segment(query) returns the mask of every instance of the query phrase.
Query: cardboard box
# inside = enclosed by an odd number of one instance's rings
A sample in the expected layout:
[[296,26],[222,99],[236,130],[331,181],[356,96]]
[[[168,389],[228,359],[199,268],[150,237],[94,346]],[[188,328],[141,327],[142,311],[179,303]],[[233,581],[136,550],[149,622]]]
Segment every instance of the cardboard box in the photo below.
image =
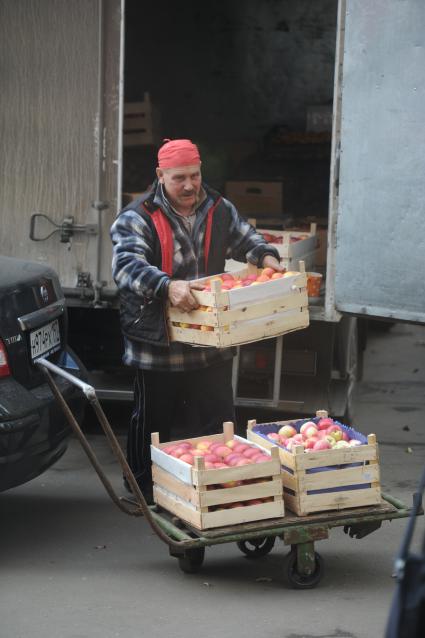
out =
[[[270,450],[271,460],[240,466],[206,469],[203,456],[196,457],[194,467],[164,452],[163,448],[179,442],[160,443],[158,433],[153,433],[151,450],[154,497],[156,503],[198,529],[210,529],[222,526],[256,521],[283,516],[284,510],[282,482],[280,476],[280,463],[277,448]],[[234,434],[234,424],[226,421],[223,425],[223,433],[209,436],[185,439],[195,446],[202,441],[220,442],[224,444],[231,439],[248,444],[247,440]]]
[[227,181],[225,185],[225,195],[235,206],[240,214],[244,216],[263,217],[267,217],[274,216],[281,217],[283,210],[283,183],[279,181]]
[[[191,290],[201,308],[185,313],[174,307],[167,305],[168,330],[171,341],[178,341],[194,345],[209,346],[220,348],[243,344],[270,338],[308,327],[309,323],[308,298],[306,289],[307,280],[303,262],[301,262],[301,272],[297,272],[281,278],[243,287],[226,290],[221,290],[221,282],[209,277],[197,280],[205,284],[211,280],[211,291],[203,291]],[[256,276],[261,271],[251,264],[231,274],[243,279],[249,275]]]

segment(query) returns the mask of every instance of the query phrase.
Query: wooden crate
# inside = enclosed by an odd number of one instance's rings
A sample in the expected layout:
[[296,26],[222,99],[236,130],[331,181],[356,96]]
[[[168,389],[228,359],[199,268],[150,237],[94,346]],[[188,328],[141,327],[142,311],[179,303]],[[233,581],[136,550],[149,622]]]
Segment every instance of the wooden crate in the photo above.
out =
[[[171,443],[160,443],[158,433],[153,433],[151,449],[154,498],[156,503],[196,528],[201,530],[278,517],[282,517],[284,513],[279,455],[277,446],[270,450],[272,461],[237,467],[206,469],[203,457],[196,457],[194,467],[163,452],[162,449]],[[195,444],[205,440],[225,442],[233,438],[248,443],[245,439],[234,435],[233,423],[228,422],[223,425],[223,433],[184,440]],[[253,481],[248,484],[211,489],[211,485],[221,485],[234,481]],[[232,507],[231,504],[266,498],[271,500],[266,502]]]
[[124,104],[123,133],[123,143],[124,147],[144,145],[154,145],[158,143],[158,117],[150,99],[149,93],[145,93],[143,102],[128,102]]
[[298,264],[300,260],[304,261],[307,269],[311,269],[313,266],[318,247],[318,239],[316,233],[316,224],[312,223],[310,226],[310,231],[295,231],[287,230],[281,231],[269,229],[258,229],[259,233],[278,238],[282,238],[282,243],[276,243],[269,240],[269,243],[278,250],[283,265],[289,270],[298,269]]
[[[212,281],[211,292],[192,290],[192,294],[203,308],[208,308],[208,311],[200,309],[186,313],[168,305],[167,312],[170,340],[204,346],[211,346],[219,348],[243,344],[277,336],[308,327],[309,323],[308,300],[306,288],[307,282],[303,264],[301,261],[301,271],[287,277],[270,281],[257,285],[222,291],[220,281]],[[232,274],[243,277],[248,274],[261,272],[249,263],[248,266]],[[197,280],[204,283],[212,277]]]
[[[351,448],[332,449],[306,453],[301,446],[295,446],[293,453],[279,445],[284,500],[287,507],[301,517],[314,512],[360,507],[381,503],[380,473],[378,447],[375,434],[369,434],[367,438],[367,444]],[[275,446],[270,440],[253,431],[257,421],[252,420],[248,422],[247,439],[267,449]],[[293,424],[294,420],[274,422],[280,426],[287,424]],[[326,412],[320,411],[317,416],[323,416]]]
[[[278,251],[281,258],[281,263],[288,271],[299,270],[299,261],[304,261],[306,270],[312,270],[317,260],[319,241],[316,232],[316,224],[311,222],[309,231],[281,230],[275,230],[263,228],[257,228],[257,232],[264,235],[271,245]],[[241,268],[241,263],[234,260],[226,260],[226,270],[232,272]],[[275,243],[270,240],[270,237],[282,238],[282,243]],[[251,218],[247,220],[255,227],[257,224],[257,219]],[[292,240],[295,238],[302,238],[295,241]]]

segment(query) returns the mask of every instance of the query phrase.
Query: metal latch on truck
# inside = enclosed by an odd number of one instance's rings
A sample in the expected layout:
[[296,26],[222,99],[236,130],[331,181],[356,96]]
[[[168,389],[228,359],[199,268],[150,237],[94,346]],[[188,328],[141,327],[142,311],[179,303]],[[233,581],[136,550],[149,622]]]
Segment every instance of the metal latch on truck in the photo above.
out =
[[[62,222],[58,224],[47,215],[43,213],[32,213],[30,220],[30,231],[29,236],[32,241],[44,241],[46,240],[56,233],[60,233],[60,243],[69,243],[75,233],[82,233],[94,236],[98,235],[99,231],[98,224],[79,224],[74,222],[75,217],[71,216],[65,217]],[[51,232],[42,236],[36,236],[36,227],[38,219],[44,219],[54,228]]]

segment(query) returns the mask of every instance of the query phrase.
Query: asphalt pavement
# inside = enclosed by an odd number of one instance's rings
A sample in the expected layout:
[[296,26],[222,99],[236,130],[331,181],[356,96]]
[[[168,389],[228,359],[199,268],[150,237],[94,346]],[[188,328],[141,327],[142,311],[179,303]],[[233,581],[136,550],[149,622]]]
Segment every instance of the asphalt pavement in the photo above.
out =
[[[324,577],[315,589],[299,591],[288,588],[283,575],[283,559],[288,550],[280,541],[269,555],[256,561],[246,559],[234,543],[207,548],[203,570],[190,576],[181,572],[176,559],[168,556],[168,550],[141,518],[128,517],[113,506],[75,439],[63,458],[45,474],[22,487],[0,494],[0,567],[0,638],[132,638],[149,637],[292,638],[369,638],[382,637],[394,588],[393,561],[406,526],[406,519],[383,523],[382,528],[361,540],[348,537],[340,528],[331,531],[329,538],[315,544],[326,565]],[[379,441],[383,490],[410,505],[424,463],[425,439],[425,327],[397,323],[388,333],[372,333],[366,353],[363,381],[357,386],[354,403],[354,427],[365,433],[375,432]],[[98,457],[119,492],[124,495],[118,468],[102,437],[91,432],[90,438]],[[424,517],[420,517],[415,542],[416,547],[424,533]]]

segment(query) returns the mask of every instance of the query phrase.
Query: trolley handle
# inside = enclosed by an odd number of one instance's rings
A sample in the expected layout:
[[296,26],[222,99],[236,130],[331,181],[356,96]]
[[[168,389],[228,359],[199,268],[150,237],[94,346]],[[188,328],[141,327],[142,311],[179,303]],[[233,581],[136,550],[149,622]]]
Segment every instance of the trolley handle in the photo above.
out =
[[[95,389],[88,384],[44,358],[39,358],[35,363],[41,368],[56,400],[59,404],[69,424],[76,435],[98,476],[111,499],[119,509],[129,515],[136,516],[144,515],[155,533],[171,548],[178,550],[193,544],[192,539],[178,541],[173,539],[164,532],[154,518],[139,486],[97,397]],[[128,508],[124,503],[125,498],[118,497],[111,483],[104,472],[93,450],[61,393],[51,374],[51,372],[66,379],[82,391],[92,406],[109,443],[111,450],[118,461],[137,501],[137,506]]]

